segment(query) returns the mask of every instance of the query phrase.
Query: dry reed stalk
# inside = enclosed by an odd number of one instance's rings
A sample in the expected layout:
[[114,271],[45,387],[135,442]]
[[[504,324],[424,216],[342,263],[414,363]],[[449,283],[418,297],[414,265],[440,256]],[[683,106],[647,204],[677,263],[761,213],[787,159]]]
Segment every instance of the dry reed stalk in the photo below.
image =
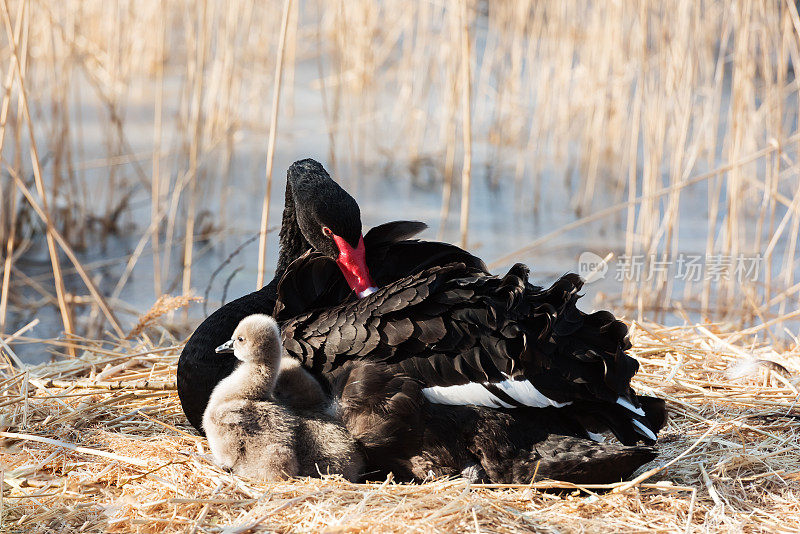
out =
[[289,19],[287,29],[287,52],[288,58],[287,62],[286,83],[285,83],[288,93],[285,99],[287,110],[287,114],[290,118],[295,116],[295,79],[297,48],[298,20],[300,8],[299,3],[293,3],[290,8]]
[[39,324],[40,320],[36,318],[5,338],[4,340],[6,343],[10,343],[21,336],[28,331]]
[[[3,264],[3,272],[2,285],[0,289],[0,333],[5,332],[7,309],[12,265],[14,253],[16,226],[16,196],[11,188],[9,188],[10,197],[8,209],[8,225],[5,249],[6,253]],[[16,57],[12,57],[6,73],[2,105],[0,112],[0,153],[4,145],[8,115],[8,111],[10,106],[12,85],[15,72],[15,65]],[[19,42],[21,33],[23,16],[24,2],[19,2],[13,36],[14,42]]]
[[206,67],[207,37],[209,22],[207,15],[207,0],[202,0],[198,23],[199,30],[196,42],[196,55],[193,76],[191,128],[191,138],[189,152],[189,163],[188,178],[190,187],[188,212],[185,226],[182,283],[183,294],[189,294],[191,290],[191,274],[194,240],[194,232],[196,213],[198,179],[198,161],[201,139],[202,100],[204,92],[204,72]]
[[109,459],[143,467],[148,465],[147,462],[136,458],[130,458],[99,450],[83,447],[76,446],[73,444],[38,436],[8,432],[0,432],[0,437],[11,439],[16,439],[28,441],[32,441],[46,444],[88,455],[104,457]]
[[148,312],[140,316],[137,323],[131,331],[127,334],[126,339],[128,339],[140,336],[143,331],[160,317],[167,313],[183,308],[189,305],[193,302],[202,302],[203,298],[186,295],[174,296],[165,295],[161,294]]
[[153,128],[154,144],[152,159],[151,190],[151,218],[152,234],[151,241],[153,253],[153,274],[154,294],[158,295],[162,293],[160,254],[159,241],[160,237],[161,207],[161,170],[160,166],[162,134],[162,112],[164,88],[164,55],[166,36],[166,24],[163,15],[159,20],[156,77],[158,88],[155,99]]
[[[454,170],[457,140],[457,124],[456,117],[458,105],[458,75],[461,67],[448,62],[447,67],[447,87],[445,91],[445,106],[447,110],[447,118],[443,128],[446,128],[445,139],[447,139],[442,182],[442,196],[439,220],[439,227],[437,231],[437,240],[443,240],[447,222],[449,217],[452,194],[452,188],[454,177]],[[457,17],[451,16],[447,18],[450,35],[461,35]]]
[[[644,82],[640,81],[636,85],[635,89],[631,122],[633,126],[633,130],[630,140],[630,152],[628,156],[629,163],[628,172],[628,204],[626,224],[626,228],[634,228],[636,217],[636,207],[635,200],[637,196],[638,185],[637,170],[637,156],[639,148],[639,131],[644,98]],[[644,81],[644,70],[646,65],[647,49],[647,37],[648,33],[646,12],[647,6],[643,1],[640,5],[639,16],[644,26],[641,31],[641,40],[638,50],[640,54],[639,67],[639,79]],[[625,257],[631,257],[634,250],[634,232],[626,232],[625,241]],[[623,288],[623,298],[629,301],[632,297],[633,287]]]
[[317,8],[318,22],[316,28],[317,57],[316,59],[317,73],[319,80],[319,86],[323,115],[325,119],[328,142],[328,163],[334,177],[338,175],[336,160],[336,137],[334,127],[335,120],[329,107],[326,78],[322,61],[322,43],[323,39],[322,18],[320,14],[318,3]]
[[7,343],[7,342],[0,337],[0,345],[4,349],[6,354],[10,357],[16,367],[23,370],[26,366],[25,365]]
[[468,229],[470,205],[472,154],[471,100],[471,76],[470,71],[471,51],[467,0],[462,0],[459,4],[459,20],[461,28],[461,62],[460,66],[462,99],[461,105],[462,109],[462,130],[464,151],[462,169],[460,227],[460,244],[462,248],[467,248]]
[[284,0],[283,10],[278,45],[277,59],[275,69],[272,105],[269,129],[269,138],[267,147],[266,166],[266,189],[262,209],[260,229],[258,258],[257,289],[263,287],[265,279],[267,229],[269,216],[272,179],[272,170],[277,132],[281,87],[282,83],[284,54],[291,10],[291,0]]

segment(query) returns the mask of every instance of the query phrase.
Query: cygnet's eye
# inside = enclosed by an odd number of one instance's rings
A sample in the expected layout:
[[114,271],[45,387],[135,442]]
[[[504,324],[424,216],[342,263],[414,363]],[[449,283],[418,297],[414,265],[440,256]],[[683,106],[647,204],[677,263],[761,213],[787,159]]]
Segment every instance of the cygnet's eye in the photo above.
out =
[[245,341],[244,340],[242,336],[238,336],[240,337],[237,337],[237,341],[241,342]]
[[329,237],[331,237],[333,234],[332,230],[328,227],[326,226],[322,226],[322,230],[323,234]]

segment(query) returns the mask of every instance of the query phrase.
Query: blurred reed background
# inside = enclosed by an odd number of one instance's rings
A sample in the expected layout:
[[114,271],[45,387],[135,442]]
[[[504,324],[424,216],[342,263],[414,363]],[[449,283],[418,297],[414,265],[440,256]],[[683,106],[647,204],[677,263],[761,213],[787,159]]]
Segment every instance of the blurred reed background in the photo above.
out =
[[[0,226],[3,259],[0,332],[22,339],[38,318],[55,334],[124,336],[144,310],[162,294],[202,294],[212,274],[235,248],[246,245],[224,274],[224,295],[236,273],[250,291],[256,285],[257,237],[264,199],[270,200],[269,226],[279,223],[285,167],[295,159],[317,156],[366,206],[377,183],[409,183],[425,192],[428,209],[402,216],[427,220],[442,239],[476,245],[491,238],[495,248],[475,249],[498,271],[517,260],[536,267],[566,239],[574,245],[555,270],[575,270],[578,249],[645,259],[645,270],[688,251],[716,257],[760,256],[764,266],[756,279],[742,283],[733,276],[678,283],[673,272],[654,269],[652,276],[629,280],[603,297],[602,304],[628,316],[663,320],[690,315],[752,327],[777,341],[789,339],[798,316],[800,201],[798,112],[800,97],[794,66],[800,64],[800,17],[794,1],[420,1],[198,1],[2,0],[2,70]],[[482,209],[510,212],[506,228],[483,228]],[[265,248],[273,258],[277,238],[272,232]],[[265,168],[272,166],[275,182],[268,192]],[[273,107],[275,88],[281,90],[279,107]],[[536,226],[512,223],[531,219]]]

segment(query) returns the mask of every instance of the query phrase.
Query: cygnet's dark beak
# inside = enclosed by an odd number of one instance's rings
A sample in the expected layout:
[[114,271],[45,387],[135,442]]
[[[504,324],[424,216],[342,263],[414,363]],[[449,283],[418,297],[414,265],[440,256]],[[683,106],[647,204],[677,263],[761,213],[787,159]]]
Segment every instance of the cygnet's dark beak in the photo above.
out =
[[233,353],[234,351],[233,344],[235,340],[231,339],[216,348],[215,352],[219,354]]

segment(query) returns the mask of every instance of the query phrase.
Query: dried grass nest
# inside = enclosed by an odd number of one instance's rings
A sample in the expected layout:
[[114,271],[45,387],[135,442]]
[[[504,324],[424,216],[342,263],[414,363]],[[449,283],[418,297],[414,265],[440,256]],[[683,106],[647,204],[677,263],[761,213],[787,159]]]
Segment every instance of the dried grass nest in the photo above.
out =
[[659,438],[660,456],[629,483],[589,487],[536,479],[527,485],[469,485],[463,480],[434,480],[419,484],[398,484],[389,479],[381,483],[353,484],[335,476],[264,484],[234,477],[214,466],[205,441],[186,423],[173,385],[180,344],[153,343],[146,334],[113,343],[82,339],[43,342],[43,350],[63,351],[70,344],[80,356],[24,369],[4,340],[0,368],[0,464],[2,468],[1,532],[239,532],[262,531],[297,532],[550,532],[737,531],[800,532],[800,431],[797,382],[792,378],[800,374],[800,348],[796,345],[780,353],[767,343],[756,341],[759,330],[732,331],[719,323],[673,327],[635,323],[631,325],[633,352],[641,363],[635,389],[669,400],[670,420]]

